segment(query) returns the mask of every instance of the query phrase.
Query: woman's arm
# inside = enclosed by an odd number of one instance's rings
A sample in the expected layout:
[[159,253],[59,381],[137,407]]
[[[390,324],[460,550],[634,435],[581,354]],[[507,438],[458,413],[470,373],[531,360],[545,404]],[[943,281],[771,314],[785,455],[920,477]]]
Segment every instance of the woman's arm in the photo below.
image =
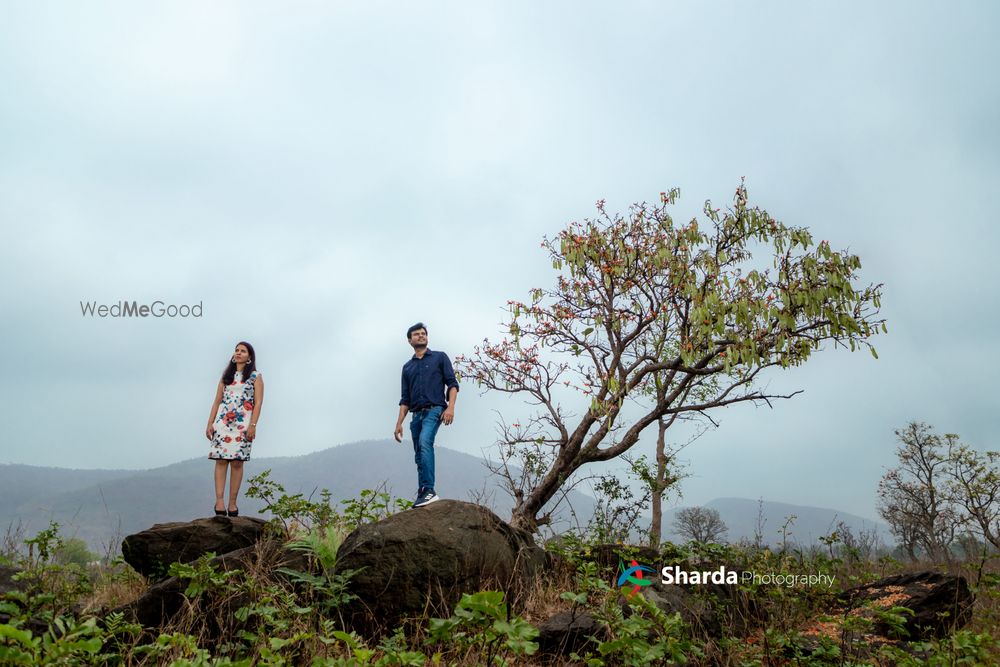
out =
[[256,425],[258,421],[261,410],[264,397],[264,384],[261,376],[258,375],[254,381],[254,406],[251,417],[249,426],[245,433],[245,440],[252,442],[255,437]]
[[210,441],[214,434],[214,428],[213,424],[219,406],[222,400],[224,390],[222,382],[220,381],[217,388],[217,392],[211,408],[207,427],[206,428],[206,436]]

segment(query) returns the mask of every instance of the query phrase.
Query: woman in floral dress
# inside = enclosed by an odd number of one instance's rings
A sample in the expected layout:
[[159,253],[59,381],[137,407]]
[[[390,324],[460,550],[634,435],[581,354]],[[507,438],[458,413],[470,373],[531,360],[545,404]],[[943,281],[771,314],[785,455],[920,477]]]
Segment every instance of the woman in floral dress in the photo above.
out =
[[[220,516],[238,517],[237,498],[243,475],[243,463],[249,459],[263,400],[264,390],[262,376],[256,369],[256,357],[252,344],[241,342],[236,345],[234,353],[221,378],[210,414],[206,435],[211,442],[208,458],[216,461],[215,472],[215,515]],[[224,503],[224,494],[228,469],[230,479],[228,505]]]

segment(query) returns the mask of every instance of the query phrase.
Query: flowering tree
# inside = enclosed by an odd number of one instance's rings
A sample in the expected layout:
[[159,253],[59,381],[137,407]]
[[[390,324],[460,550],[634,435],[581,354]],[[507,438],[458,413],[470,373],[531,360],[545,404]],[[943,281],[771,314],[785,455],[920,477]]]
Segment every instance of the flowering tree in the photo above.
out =
[[[552,504],[581,466],[619,457],[635,445],[646,428],[662,419],[668,426],[689,415],[709,416],[712,409],[741,402],[757,403],[785,397],[769,394],[757,384],[762,370],[800,365],[826,341],[854,349],[863,346],[876,353],[868,340],[885,321],[877,318],[882,285],[855,286],[860,258],[844,251],[834,251],[825,240],[816,245],[806,229],[785,226],[760,209],[748,206],[746,187],[740,183],[731,207],[724,212],[705,203],[705,223],[675,224],[668,212],[679,191],[662,192],[656,205],[635,204],[623,215],[610,215],[598,201],[598,218],[570,224],[554,238],[542,241],[558,274],[554,288],[531,289],[529,302],[508,301],[507,333],[497,342],[486,340],[469,356],[456,358],[460,371],[486,389],[522,396],[538,408],[530,417],[509,423],[501,417],[501,462],[495,470],[505,478],[515,503],[511,523],[531,531],[551,521]],[[584,398],[585,411],[573,415],[563,403],[575,394]],[[761,266],[760,254],[772,262]]]

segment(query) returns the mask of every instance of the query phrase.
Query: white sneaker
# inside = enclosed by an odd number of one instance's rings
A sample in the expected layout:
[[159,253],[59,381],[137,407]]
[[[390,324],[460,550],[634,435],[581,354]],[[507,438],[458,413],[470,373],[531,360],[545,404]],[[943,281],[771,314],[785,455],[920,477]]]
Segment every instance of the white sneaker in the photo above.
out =
[[416,507],[421,507],[440,500],[439,496],[432,492],[427,492],[416,501],[413,506]]

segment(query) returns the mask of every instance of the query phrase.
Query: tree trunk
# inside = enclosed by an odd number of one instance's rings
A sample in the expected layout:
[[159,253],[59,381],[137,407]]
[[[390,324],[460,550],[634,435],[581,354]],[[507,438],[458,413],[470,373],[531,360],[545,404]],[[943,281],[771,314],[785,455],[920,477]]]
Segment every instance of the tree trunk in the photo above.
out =
[[667,428],[667,424],[661,416],[658,420],[658,434],[656,446],[656,469],[655,484],[651,496],[651,512],[652,516],[649,534],[651,548],[658,549],[660,544],[662,527],[662,492],[666,485],[667,459],[665,452],[665,435]]

